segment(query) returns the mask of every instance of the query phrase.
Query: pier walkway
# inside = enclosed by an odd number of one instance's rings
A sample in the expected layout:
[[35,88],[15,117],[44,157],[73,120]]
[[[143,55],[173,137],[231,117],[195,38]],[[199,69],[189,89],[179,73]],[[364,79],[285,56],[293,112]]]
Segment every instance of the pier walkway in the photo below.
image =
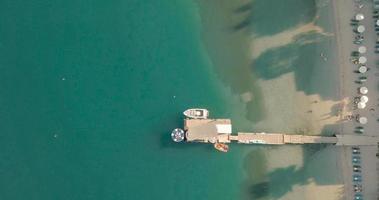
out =
[[184,129],[186,133],[186,141],[191,142],[214,143],[229,143],[234,142],[246,144],[264,144],[273,145],[296,144],[334,144],[338,146],[363,146],[378,145],[379,141],[379,137],[363,135],[347,135],[323,136],[296,135],[280,133],[254,133],[240,132],[235,135],[232,134],[231,120],[227,119],[184,119]]
[[277,133],[238,133],[238,135],[234,136],[231,135],[230,138],[231,141],[236,141],[239,143],[243,143],[250,144],[250,143],[267,144],[279,145],[286,144],[299,144],[320,143],[337,143],[337,138],[335,137],[312,136],[298,135],[292,135]]
[[277,133],[238,133],[238,135],[230,135],[229,137],[230,141],[235,141],[239,143],[252,144],[269,144],[273,145],[294,144],[322,144],[320,143],[327,144],[334,144],[338,146],[362,146],[377,145],[379,142],[379,137],[368,136],[358,135],[338,135],[329,137],[323,136],[292,135]]

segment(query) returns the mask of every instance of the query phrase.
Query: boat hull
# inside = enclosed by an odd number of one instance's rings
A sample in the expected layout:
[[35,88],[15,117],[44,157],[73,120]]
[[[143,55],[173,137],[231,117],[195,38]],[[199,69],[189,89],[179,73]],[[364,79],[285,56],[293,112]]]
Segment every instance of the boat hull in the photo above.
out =
[[207,119],[209,115],[209,111],[205,109],[193,108],[195,109],[188,109],[182,113],[186,116],[186,117],[194,119]]

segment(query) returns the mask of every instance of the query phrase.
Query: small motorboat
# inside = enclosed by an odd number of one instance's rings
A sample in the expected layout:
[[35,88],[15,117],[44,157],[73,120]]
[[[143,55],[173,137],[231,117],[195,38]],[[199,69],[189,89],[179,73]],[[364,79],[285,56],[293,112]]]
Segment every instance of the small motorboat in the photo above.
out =
[[214,148],[222,152],[226,152],[224,153],[228,152],[229,148],[229,146],[225,144],[221,143],[215,143],[214,146]]
[[186,116],[186,117],[196,119],[207,119],[209,115],[209,111],[206,109],[195,108],[191,109],[188,109],[182,113]]

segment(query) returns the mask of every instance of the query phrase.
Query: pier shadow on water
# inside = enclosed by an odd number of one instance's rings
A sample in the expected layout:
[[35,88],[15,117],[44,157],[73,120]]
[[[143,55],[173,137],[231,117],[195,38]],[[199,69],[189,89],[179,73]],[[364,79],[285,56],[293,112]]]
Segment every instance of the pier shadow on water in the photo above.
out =
[[340,132],[342,124],[340,123],[335,123],[337,124],[332,124],[324,125],[323,130],[322,128],[321,133],[320,135],[325,136],[335,136],[337,134],[341,134]]

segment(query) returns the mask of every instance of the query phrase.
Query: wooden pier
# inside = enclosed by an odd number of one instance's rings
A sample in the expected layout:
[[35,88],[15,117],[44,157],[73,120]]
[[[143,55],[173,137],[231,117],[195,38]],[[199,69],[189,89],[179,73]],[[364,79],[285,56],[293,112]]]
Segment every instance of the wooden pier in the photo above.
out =
[[315,144],[319,143],[330,144],[334,144],[338,146],[351,146],[377,145],[379,142],[379,137],[358,135],[348,135],[350,134],[331,136],[320,136],[298,135],[279,133],[256,133],[240,132],[233,136],[232,132],[231,119],[184,119],[184,129],[186,133],[186,141],[189,142],[216,143],[228,143],[235,142],[245,144],[262,144],[273,145],[296,144]]

